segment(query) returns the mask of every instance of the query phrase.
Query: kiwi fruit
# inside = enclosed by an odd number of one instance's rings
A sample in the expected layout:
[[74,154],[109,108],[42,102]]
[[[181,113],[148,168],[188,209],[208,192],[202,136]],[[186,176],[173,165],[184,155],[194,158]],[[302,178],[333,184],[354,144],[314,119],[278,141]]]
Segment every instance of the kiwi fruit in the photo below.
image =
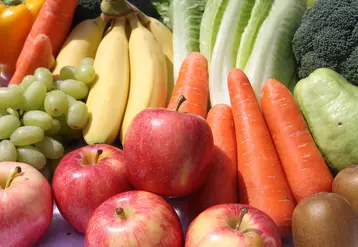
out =
[[301,201],[296,207],[293,214],[292,223],[293,242],[295,247],[358,247],[358,216],[353,208],[345,198],[335,193],[320,192]]
[[342,196],[349,201],[352,206],[358,214],[358,165],[355,165],[344,169],[338,173],[333,182],[332,191]]

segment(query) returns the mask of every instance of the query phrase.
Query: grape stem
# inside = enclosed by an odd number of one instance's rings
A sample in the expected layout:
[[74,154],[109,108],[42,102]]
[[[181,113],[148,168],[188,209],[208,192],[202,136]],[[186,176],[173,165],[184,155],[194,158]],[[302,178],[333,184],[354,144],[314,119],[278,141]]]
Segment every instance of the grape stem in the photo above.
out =
[[11,184],[11,183],[16,176],[22,172],[22,170],[20,166],[17,166],[10,175],[7,180],[4,189],[8,188]]

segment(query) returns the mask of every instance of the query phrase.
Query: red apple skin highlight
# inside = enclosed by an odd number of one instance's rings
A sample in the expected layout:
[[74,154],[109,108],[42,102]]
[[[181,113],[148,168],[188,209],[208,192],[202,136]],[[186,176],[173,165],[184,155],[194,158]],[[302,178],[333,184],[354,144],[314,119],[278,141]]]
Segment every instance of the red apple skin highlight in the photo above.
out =
[[[282,241],[277,226],[270,217],[263,212],[251,206],[242,204],[222,204],[220,205],[212,206],[200,214],[190,225],[186,234],[185,247],[227,246],[251,247],[262,246],[262,243],[255,242],[254,238],[248,233],[242,233],[246,229],[256,229],[263,241],[263,247],[282,247]],[[239,230],[234,229],[240,217],[242,208],[247,208],[248,212],[243,219]]]
[[213,136],[210,127],[204,118],[190,113],[183,113],[161,108],[156,109],[147,109],[139,113],[133,120],[128,129],[125,139],[123,151],[130,181],[134,185],[136,189],[148,191],[164,196],[170,196],[174,197],[185,196],[194,192],[204,183],[209,171],[213,150]]
[[52,221],[53,211],[53,202],[51,188],[47,180],[41,173],[31,166],[27,164],[16,162],[0,162],[0,180],[6,180],[7,178],[17,166],[21,167],[21,171],[20,175],[16,176],[8,188],[0,188],[0,247],[22,247],[35,245],[47,230]]
[[[183,247],[183,235],[179,218],[170,204],[161,197],[152,193],[143,191],[129,191],[114,196],[103,203],[94,211],[90,219],[86,233],[86,247],[141,247],[145,246],[156,247]],[[122,208],[126,219],[121,219],[116,213],[117,208]]]
[[[95,144],[74,150],[63,157],[55,171],[52,183],[54,197],[59,210],[63,217],[79,232],[85,232],[90,216],[96,207],[106,200],[114,195],[132,189],[132,187],[127,177],[127,173],[124,163],[123,152],[119,149],[109,145],[103,144]],[[96,165],[95,159],[98,149],[103,150]]]

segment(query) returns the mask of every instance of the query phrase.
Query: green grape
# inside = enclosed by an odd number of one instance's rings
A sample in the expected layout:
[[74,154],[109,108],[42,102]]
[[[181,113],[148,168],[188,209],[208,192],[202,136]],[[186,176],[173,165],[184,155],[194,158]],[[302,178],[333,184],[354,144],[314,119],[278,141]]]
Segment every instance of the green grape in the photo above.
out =
[[41,67],[36,69],[34,75],[36,79],[37,80],[45,84],[48,92],[49,91],[52,90],[53,84],[53,78],[52,74],[47,68],[43,68]]
[[54,138],[45,136],[41,141],[35,144],[35,147],[39,150],[44,154],[46,158],[51,159],[57,159],[63,157],[64,153],[64,148],[62,144]]
[[51,128],[46,131],[45,130],[45,135],[48,136],[53,136],[60,132],[61,127],[61,123],[56,119],[52,119],[52,124]]
[[53,119],[48,113],[42,111],[36,110],[32,110],[34,111],[29,111],[24,114],[23,117],[23,124],[26,126],[35,126],[39,127],[45,131],[48,130],[52,127]]
[[9,115],[8,111],[4,109],[0,109],[0,117],[7,115]]
[[11,108],[8,108],[6,111],[11,115],[12,115],[18,118],[20,117],[19,114],[19,112],[18,111]]
[[18,91],[22,94],[23,94],[25,90],[23,88],[16,84],[12,84],[8,86],[9,89]]
[[21,147],[18,147],[17,149],[18,157],[18,161],[21,162],[25,163],[30,165],[38,170],[42,169],[46,164],[46,158],[44,154],[42,153],[36,148],[32,146],[25,146]]
[[83,129],[88,120],[88,109],[85,103],[81,102],[82,101],[77,101],[76,103],[70,106],[68,111],[67,118],[67,123],[70,128],[75,129]]
[[92,65],[84,64],[85,65],[81,65],[76,69],[75,74],[75,79],[76,79],[86,84],[90,84],[93,83],[96,77],[96,74],[94,69]]
[[53,117],[57,117],[62,115],[66,113],[68,109],[68,104],[67,97],[65,93],[59,90],[55,90],[50,92],[46,95],[44,102],[44,106],[46,111],[49,115]]
[[5,161],[17,161],[17,153],[15,145],[10,141],[8,140],[4,140],[0,142],[0,162]]
[[16,117],[12,115],[7,115],[0,118],[0,140],[4,139],[8,139],[14,132],[17,129],[21,126],[20,120]]
[[76,100],[83,99],[87,96],[88,92],[88,87],[83,83],[79,81],[70,79],[68,80],[62,81],[59,85],[60,88],[59,89],[69,95],[76,99]]
[[94,59],[89,57],[86,57],[85,59],[84,57],[80,63],[80,65],[88,65],[93,66],[94,64]]
[[11,108],[18,109],[22,107],[24,105],[25,99],[24,95],[18,90],[16,88],[2,87],[4,88],[0,88],[0,109],[4,109]]
[[24,93],[25,101],[23,109],[26,111],[35,110],[39,109],[43,103],[46,95],[46,85],[39,81],[35,81],[28,87]]
[[15,146],[25,146],[29,145],[34,144],[41,141],[44,137],[44,132],[40,127],[34,126],[21,126],[14,131],[10,137],[10,139]]
[[20,84],[21,87],[25,90],[34,82],[36,81],[36,77],[32,75],[28,75],[26,76],[25,76]]
[[69,107],[70,106],[74,104],[77,103],[77,100],[71,96],[69,95],[67,95],[68,103]]
[[75,79],[75,74],[74,76],[76,68],[77,67],[71,66],[65,66],[61,68],[60,73],[60,77],[58,77],[62,80],[73,79]]

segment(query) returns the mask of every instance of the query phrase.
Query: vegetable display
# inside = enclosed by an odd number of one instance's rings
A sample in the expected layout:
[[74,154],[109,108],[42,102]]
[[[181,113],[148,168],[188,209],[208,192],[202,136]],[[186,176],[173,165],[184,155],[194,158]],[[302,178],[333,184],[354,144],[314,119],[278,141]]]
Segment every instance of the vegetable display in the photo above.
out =
[[180,110],[186,112],[190,112],[206,118],[209,92],[208,81],[209,77],[208,72],[208,67],[207,60],[202,54],[194,52],[185,59],[182,64],[177,82],[175,85],[167,108],[169,109],[176,110],[178,98],[182,95],[186,98],[185,102],[181,106]]
[[[47,0],[42,7],[27,37],[23,47],[19,56],[16,63],[16,70],[22,70],[22,64],[26,62],[27,63],[33,63],[28,67],[41,67],[41,64],[38,64],[36,60],[29,60],[29,52],[33,50],[35,45],[35,41],[39,34],[43,34],[47,36],[51,41],[52,53],[56,57],[67,35],[71,25],[74,11],[77,4],[77,0],[68,0],[64,1],[56,0]],[[16,77],[11,80],[9,84],[17,84],[21,83],[22,79],[21,77]],[[62,3],[66,3],[65,7]]]
[[298,75],[300,80],[308,76],[317,69],[322,68],[329,68],[334,70],[339,73],[352,84],[358,85],[358,20],[357,16],[358,8],[358,1],[317,0],[314,5],[306,11],[302,19],[302,24],[297,30],[294,36],[293,43],[293,50],[298,66]]
[[[294,203],[290,189],[285,178],[269,132],[252,87],[249,80],[243,72],[239,69],[235,69],[230,71],[228,78],[228,84],[232,106],[235,128],[237,144],[238,166],[238,182],[241,189],[240,194],[240,202],[252,205],[257,208],[267,213],[272,218],[279,228],[281,236],[288,236],[290,233],[291,216],[294,208]],[[262,200],[262,196],[265,196],[266,200]]]
[[305,10],[305,5],[303,1],[289,0],[264,1],[242,0],[237,1],[232,0],[230,1],[209,1],[205,9],[203,19],[201,25],[200,44],[201,52],[206,55],[209,60],[210,66],[210,100],[212,105],[221,103],[230,104],[230,99],[226,81],[227,75],[232,68],[239,68],[245,72],[249,78],[257,97],[260,101],[262,87],[265,81],[269,79],[276,79],[291,89],[296,83],[296,65],[291,46],[291,41],[294,34],[300,23],[303,14]]
[[174,60],[174,84],[178,77],[181,65],[184,60],[190,53],[195,52],[199,52],[199,45],[200,25],[205,6],[207,0],[198,0],[194,1],[188,0],[173,0],[171,3],[171,17],[170,21],[173,28],[173,38]]
[[320,247],[356,247],[358,243],[358,159],[357,60],[358,0],[93,0],[0,0],[0,31],[3,50],[0,56],[0,247],[34,246],[157,247]]
[[323,158],[310,133],[303,116],[292,95],[286,87],[280,82],[273,80],[269,80],[264,85],[262,95],[262,109],[284,171],[294,197],[295,201],[298,202],[318,192],[330,192],[332,189],[333,178]]
[[358,133],[355,126],[358,116],[356,109],[356,104],[358,93],[358,88],[350,83],[342,76],[333,70],[326,68],[322,68],[316,70],[307,77],[299,82],[294,91],[295,97],[305,117],[316,143],[322,152],[328,165],[332,168],[338,171],[358,162],[358,151],[356,147],[356,142],[358,137]]
[[0,34],[1,38],[0,45],[5,48],[0,52],[0,63],[1,69],[4,73],[11,75],[14,73],[17,59],[20,53],[25,41],[27,36],[31,29],[31,27],[37,16],[45,0],[29,0],[25,2],[20,0],[16,1],[12,0],[6,0],[1,2],[0,3]]

